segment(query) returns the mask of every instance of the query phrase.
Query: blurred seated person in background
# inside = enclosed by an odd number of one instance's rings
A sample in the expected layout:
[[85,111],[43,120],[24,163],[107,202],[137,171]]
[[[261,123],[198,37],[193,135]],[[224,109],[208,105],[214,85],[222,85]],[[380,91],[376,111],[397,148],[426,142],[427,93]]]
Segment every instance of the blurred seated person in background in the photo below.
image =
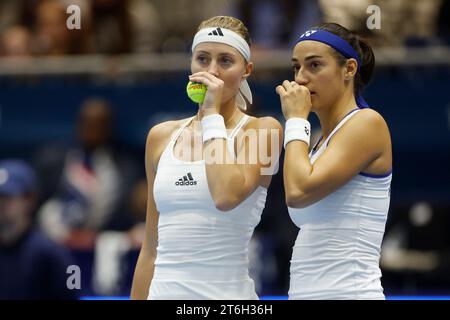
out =
[[128,202],[128,216],[130,220],[128,233],[132,250],[133,249],[140,249],[143,239],[145,231],[145,222],[147,203],[147,183],[145,177],[136,182],[132,189]]
[[0,300],[7,299],[73,299],[77,298],[76,290],[69,290],[66,285],[68,276],[66,270],[72,263],[70,255],[66,251],[44,236],[33,224],[33,214],[35,209],[36,187],[36,177],[32,168],[22,160],[9,159],[0,161],[0,264],[1,268],[0,277]]
[[81,10],[82,15],[81,22],[81,29],[68,30],[66,23],[69,16],[66,12],[66,7],[63,1],[55,0],[42,0],[30,3],[28,9],[31,21],[31,26],[34,32],[33,37],[33,53],[40,55],[60,55],[88,53],[92,45],[89,40],[90,26],[89,20],[85,10]]
[[92,21],[92,26],[94,41],[94,50],[99,53],[106,54],[117,54],[130,52],[132,39],[134,35],[131,32],[131,18],[128,9],[129,0],[91,0],[91,8],[93,16]]
[[[382,248],[380,264],[383,269],[383,280],[387,287],[400,292],[392,292],[396,294],[400,293],[417,294],[434,294],[439,291],[447,294],[450,283],[450,235],[448,231],[450,227],[449,206],[445,204],[431,203],[424,201],[419,201],[415,203],[394,207],[391,211],[390,222],[386,229],[386,234]],[[420,292],[425,289],[435,292]]]
[[252,35],[252,40],[253,50],[264,49],[273,49],[290,48],[297,39],[299,34],[303,33],[310,25],[318,24],[321,20],[321,9],[319,3],[315,0],[304,0],[300,1],[296,0],[271,1],[267,0],[241,0],[236,3],[237,16],[248,22],[249,26],[249,30]]
[[0,55],[4,56],[13,57],[25,57],[31,55],[30,46],[30,33],[28,29],[22,26],[17,25],[8,28],[1,34],[0,43]]
[[[52,193],[39,212],[39,221],[44,230],[55,240],[63,243],[72,248],[92,248],[95,242],[95,236],[98,231],[109,229],[111,224],[116,224],[113,229],[123,229],[127,226],[120,227],[121,216],[127,214],[124,209],[124,201],[137,175],[137,167],[129,154],[117,149],[112,140],[112,108],[106,100],[93,98],[86,100],[82,106],[77,125],[78,133],[78,144],[67,150],[57,151],[57,156],[46,150],[40,154],[38,167],[42,176],[52,184],[56,184],[53,191],[51,186],[46,186]],[[46,175],[53,171],[61,173],[53,173],[53,177]],[[57,159],[48,159],[52,157]]]
[[128,295],[131,289],[132,278],[135,264],[145,235],[145,221],[147,205],[147,182],[145,178],[141,178],[133,186],[127,197],[124,207],[123,213],[116,222],[121,225],[120,231],[104,231],[97,234],[95,244],[92,280],[90,284],[96,294],[109,296],[124,295]]

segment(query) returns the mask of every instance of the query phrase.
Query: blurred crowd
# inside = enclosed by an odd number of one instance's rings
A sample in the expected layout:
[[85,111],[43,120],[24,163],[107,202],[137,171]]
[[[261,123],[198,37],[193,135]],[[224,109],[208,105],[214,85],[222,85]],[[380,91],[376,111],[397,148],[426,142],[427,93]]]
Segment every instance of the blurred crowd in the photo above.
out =
[[[248,27],[253,40],[254,49],[288,48],[294,43],[295,39],[309,27],[323,21],[337,22],[364,35],[376,46],[386,46],[450,44],[450,0],[444,0],[296,0],[271,1],[267,0],[198,0],[194,3],[186,0],[1,0],[0,4],[0,54],[4,56],[24,56],[90,54],[105,54],[110,55],[131,53],[166,52],[189,52],[192,37],[200,21],[215,15],[233,15],[242,19]],[[72,12],[67,13],[67,8],[74,4],[79,6],[81,14],[80,29],[69,30],[66,26],[66,22]],[[380,9],[380,29],[369,30],[366,23],[368,18],[373,12],[366,12],[369,5],[378,5]]]
[[[123,270],[132,265],[122,260],[131,252],[139,250],[143,239],[147,196],[147,185],[142,160],[114,143],[112,133],[113,115],[110,103],[103,98],[91,97],[81,104],[76,124],[75,143],[54,141],[39,147],[28,163],[20,159],[1,159],[0,164],[0,299],[75,298],[77,291],[68,290],[66,283],[66,270],[71,265],[84,266],[83,295],[96,294],[127,294],[129,279],[125,278],[134,270]],[[12,277],[18,273],[21,277]]]

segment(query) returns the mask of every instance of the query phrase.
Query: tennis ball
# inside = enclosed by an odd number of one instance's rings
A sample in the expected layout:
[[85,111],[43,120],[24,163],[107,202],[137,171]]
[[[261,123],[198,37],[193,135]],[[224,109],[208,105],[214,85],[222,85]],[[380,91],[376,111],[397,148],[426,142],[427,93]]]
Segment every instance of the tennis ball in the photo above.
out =
[[200,104],[203,103],[207,89],[207,86],[201,83],[198,83],[189,81],[187,86],[186,89],[187,94],[190,99],[196,103]]

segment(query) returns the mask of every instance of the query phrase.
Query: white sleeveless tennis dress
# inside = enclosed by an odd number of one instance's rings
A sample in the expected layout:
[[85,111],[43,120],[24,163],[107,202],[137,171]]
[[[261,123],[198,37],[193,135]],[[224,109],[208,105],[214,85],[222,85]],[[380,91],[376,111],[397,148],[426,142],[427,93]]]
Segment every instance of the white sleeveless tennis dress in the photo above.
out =
[[[258,299],[253,280],[249,277],[248,266],[248,245],[254,230],[260,220],[267,196],[267,189],[260,186],[246,199],[234,209],[226,212],[218,211],[208,189],[205,161],[185,162],[176,158],[173,151],[175,143],[185,127],[191,122],[192,117],[179,129],[167,145],[160,158],[154,183],[154,198],[159,213],[157,254],[154,273],[149,292],[149,299],[221,299],[225,300],[236,299]],[[236,134],[249,118],[246,114],[228,136],[228,148],[234,156],[234,139]]]
[[[390,200],[390,188],[392,173],[378,176],[360,173],[344,185],[323,199],[305,208],[288,208],[291,219],[300,229],[294,247],[291,261],[289,299],[384,299],[383,289],[380,282],[381,274],[379,263],[381,244],[384,233]],[[355,109],[343,118],[317,151],[311,150],[310,157],[312,164],[325,151],[331,137],[360,109]]]

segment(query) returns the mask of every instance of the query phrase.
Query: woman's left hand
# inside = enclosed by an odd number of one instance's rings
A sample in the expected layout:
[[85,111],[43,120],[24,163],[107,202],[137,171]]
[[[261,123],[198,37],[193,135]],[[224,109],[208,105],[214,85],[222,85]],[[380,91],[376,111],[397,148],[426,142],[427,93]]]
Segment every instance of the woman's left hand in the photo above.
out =
[[189,76],[189,80],[195,82],[202,83],[207,86],[207,91],[203,102],[200,106],[203,115],[206,115],[214,113],[220,113],[221,103],[223,90],[224,86],[224,82],[220,79],[208,72],[202,71],[193,74]]
[[294,117],[307,119],[312,107],[311,99],[310,94],[308,88],[293,81],[285,80],[282,84],[276,87],[276,91],[280,98],[282,109],[283,114],[286,120]]

